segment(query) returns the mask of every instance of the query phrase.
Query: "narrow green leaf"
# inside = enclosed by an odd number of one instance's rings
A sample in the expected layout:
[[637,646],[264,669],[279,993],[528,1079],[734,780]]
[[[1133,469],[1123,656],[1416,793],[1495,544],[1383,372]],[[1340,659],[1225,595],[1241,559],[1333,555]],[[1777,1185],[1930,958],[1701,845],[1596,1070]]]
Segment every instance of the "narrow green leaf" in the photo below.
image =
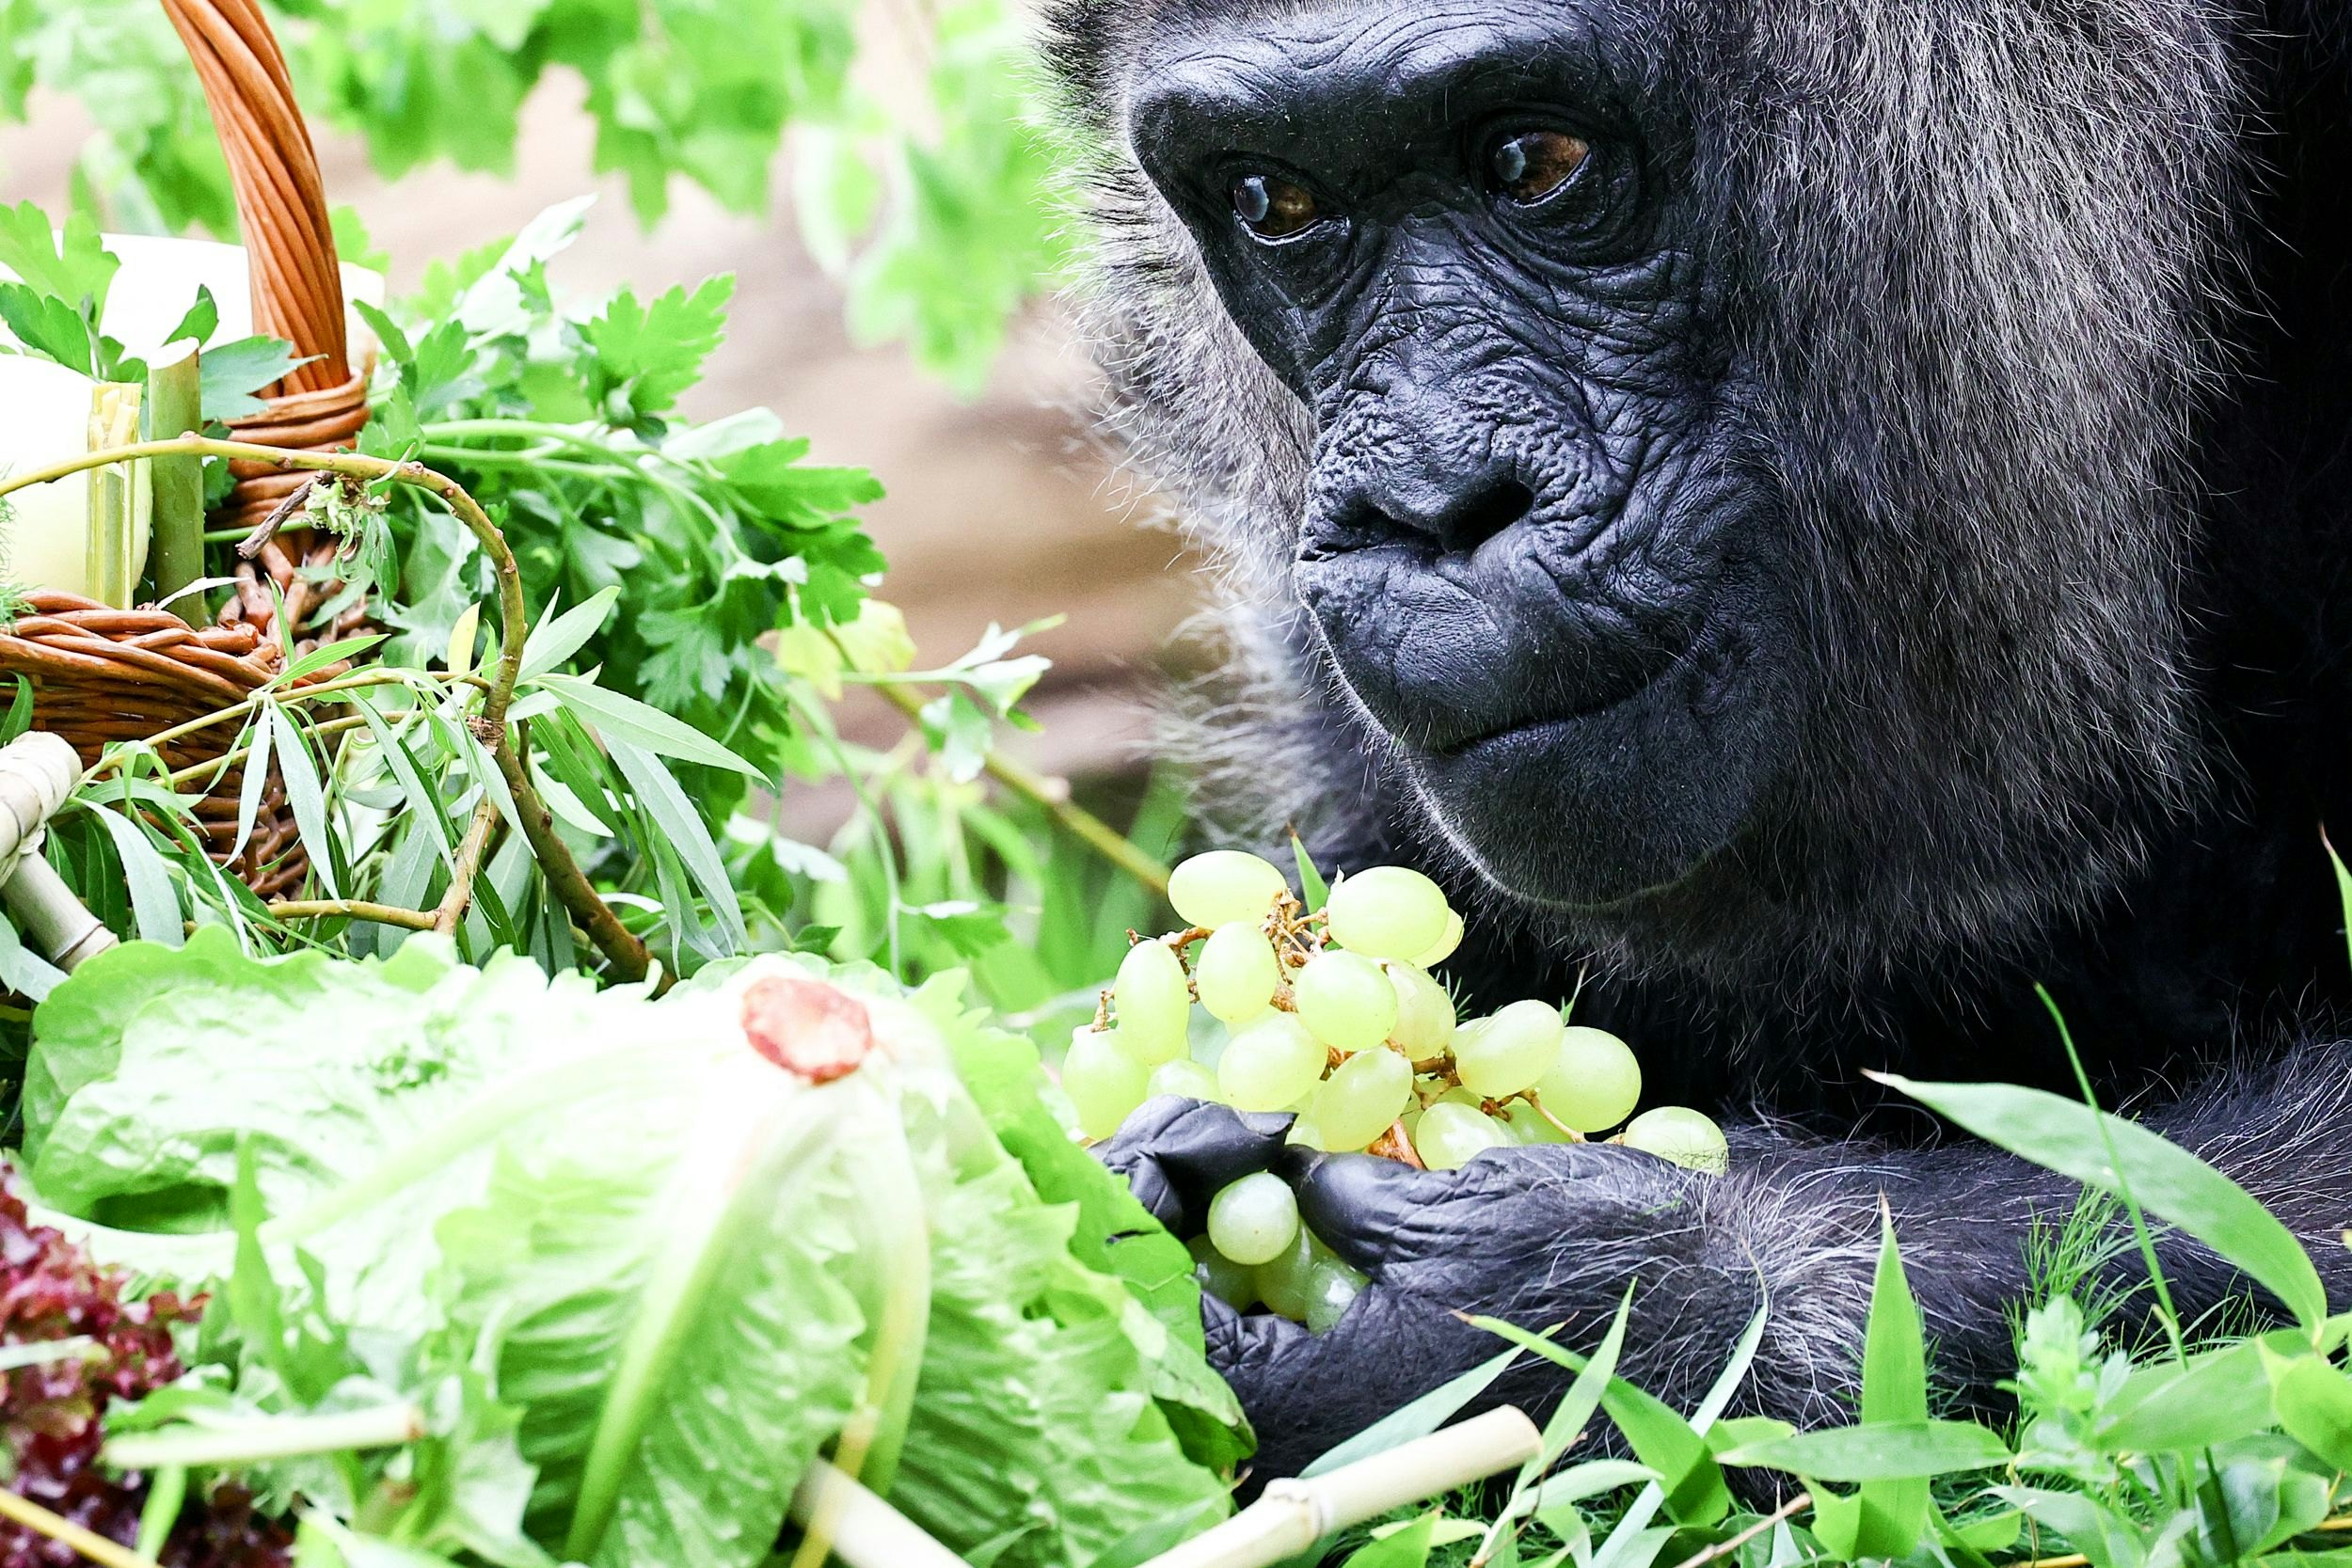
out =
[[337,641],[322,645],[298,657],[273,681],[273,686],[283,688],[298,682],[304,677],[345,658],[354,657],[384,641],[387,634],[372,634]]
[[1920,1419],[1817,1430],[1736,1448],[1719,1456],[1724,1465],[1773,1468],[1806,1477],[1842,1482],[1917,1479],[2000,1466],[2014,1457],[1998,1433],[1975,1422]]
[[2345,932],[2348,947],[2352,947],[2352,868],[2348,868],[2323,830],[2322,842],[2334,871],[2340,896],[2340,909],[2345,923]]
[[1939,1509],[1933,1513],[1933,1521],[1937,1534],[1948,1544],[1978,1554],[2006,1551],[2015,1544],[2023,1532],[2024,1514],[2012,1509],[1979,1517],[1955,1522],[1946,1518]]
[[428,826],[427,833],[445,866],[453,870],[453,840],[440,794],[425,782],[424,776],[402,737],[370,702],[363,700],[355,705],[387,765],[399,783],[405,796],[408,814]]
[[[1666,1477],[1664,1503],[1673,1518],[1686,1525],[1709,1525],[1730,1512],[1731,1498],[1701,1433],[1670,1407],[1625,1380],[1612,1377],[1600,1402],[1639,1459]],[[1585,1357],[1497,1318],[1472,1317],[1471,1323],[1581,1374],[1589,1364]]]
[[1629,1281],[1611,1327],[1544,1427],[1538,1453],[1524,1463],[1514,1482],[1508,1500],[1488,1527],[1476,1559],[1482,1562],[1493,1560],[1507,1532],[1515,1530],[1515,1521],[1535,1507],[1530,1488],[1580,1436],[1602,1400],[1613,1374],[1625,1336],[1634,1287]]
[[1300,879],[1301,895],[1308,912],[1319,911],[1329,895],[1327,885],[1298,835],[1293,833],[1291,843]]
[[275,712],[274,705],[265,701],[257,707],[254,720],[240,739],[247,753],[243,768],[239,799],[238,830],[231,851],[242,850],[250,841],[265,789],[271,753],[271,734]]
[[45,1001],[55,988],[66,979],[65,973],[24,945],[12,923],[4,916],[0,916],[0,983],[38,1003]]
[[610,754],[708,902],[731,945],[739,949],[746,938],[740,908],[719,850],[690,799],[655,756],[626,740],[606,736]]
[[330,896],[341,896],[333,863],[335,847],[328,834],[327,806],[320,778],[298,725],[282,716],[276,729],[276,752],[290,806],[301,839],[308,849],[311,868]]
[[2135,1369],[2110,1402],[2090,1440],[2103,1451],[2142,1453],[2194,1451],[2225,1443],[2272,1425],[2269,1384],[2260,1355],[2265,1341],[2282,1353],[2311,1353],[2299,1331],[2283,1331],[2193,1354],[2185,1363],[2167,1360]]
[[1343,1568],[1425,1568],[1433,1544],[1433,1535],[1440,1514],[1433,1512],[1413,1520],[1403,1528],[1375,1541],[1351,1554],[1343,1564]]
[[2352,1378],[2327,1360],[2311,1354],[2287,1358],[2258,1343],[2260,1357],[2270,1385],[2273,1407],[2280,1426],[2296,1441],[2336,1471],[2352,1471]]
[[[2327,1295],[2315,1268],[2294,1234],[2245,1189],[2204,1161],[2137,1124],[2042,1090],[2001,1085],[1923,1083],[1885,1074],[1882,1081],[1928,1105],[1970,1132],[2031,1162],[2118,1196],[2125,1183],[2144,1210],[2199,1240],[2278,1297],[2307,1330],[2315,1332],[2327,1317]],[[2107,1160],[2103,1122],[2122,1167],[2120,1173]]]
[[548,619],[532,629],[526,640],[519,679],[527,682],[555,670],[586,644],[607,620],[621,592],[618,585],[608,585],[570,610]]
[[[1650,1527],[1650,1521],[1668,1499],[1664,1482],[1653,1482],[1637,1495],[1593,1559],[1591,1568],[1646,1568],[1675,1532],[1670,1527]],[[1692,1430],[1704,1436],[1721,1416],[1754,1364],[1770,1314],[1770,1297],[1761,1299],[1733,1351],[1692,1418]]]
[[137,823],[120,813],[85,801],[110,837],[123,868],[136,928],[140,939],[174,948],[183,941],[182,907],[166,862]]
[[[1891,1217],[1882,1199],[1882,1246],[1877,1263],[1864,1347],[1861,1412],[1864,1427],[1905,1429],[1928,1419],[1923,1324],[1901,1261]],[[1910,1554],[1926,1528],[1929,1489],[1924,1478],[1865,1481],[1860,1491],[1854,1555],[1897,1558]]]
[[549,673],[539,677],[543,686],[556,692],[567,706],[607,742],[626,742],[644,752],[712,767],[729,768],[757,780],[761,772],[726,747],[653,707],[580,677]]
[[1496,1381],[1521,1354],[1517,1349],[1507,1349],[1412,1401],[1320,1456],[1300,1472],[1302,1479],[1311,1479],[1375,1454],[1382,1453],[1437,1431]]

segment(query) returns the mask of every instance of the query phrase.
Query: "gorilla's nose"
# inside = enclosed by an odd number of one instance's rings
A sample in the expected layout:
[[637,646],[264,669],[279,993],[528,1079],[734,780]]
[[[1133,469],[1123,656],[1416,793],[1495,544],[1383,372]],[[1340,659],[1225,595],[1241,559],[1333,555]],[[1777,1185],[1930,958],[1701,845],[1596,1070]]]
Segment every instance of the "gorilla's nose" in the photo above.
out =
[[1438,462],[1407,460],[1369,467],[1325,501],[1318,542],[1339,550],[1398,545],[1417,546],[1438,555],[1468,555],[1527,516],[1535,507],[1535,494],[1506,468],[1492,465],[1470,469]]

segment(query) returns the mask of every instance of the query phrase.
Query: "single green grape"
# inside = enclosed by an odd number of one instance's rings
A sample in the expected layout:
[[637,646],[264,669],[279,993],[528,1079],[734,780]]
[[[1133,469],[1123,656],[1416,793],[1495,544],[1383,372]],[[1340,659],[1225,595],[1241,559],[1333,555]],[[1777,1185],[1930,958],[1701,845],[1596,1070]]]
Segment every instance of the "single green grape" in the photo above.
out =
[[1456,1168],[1486,1148],[1509,1146],[1512,1142],[1507,1132],[1477,1108],[1442,1100],[1425,1108],[1413,1133],[1415,1150],[1424,1166],[1433,1170]]
[[1254,1266],[1282,1256],[1301,1235],[1295,1194],[1280,1178],[1265,1171],[1244,1177],[1221,1189],[1210,1201],[1205,1233],[1217,1251],[1235,1263]]
[[1625,1145],[1696,1171],[1721,1176],[1728,1169],[1728,1152],[1725,1135],[1712,1119],[1692,1108],[1663,1105],[1642,1114],[1627,1125],[1619,1139]]
[[1450,1049],[1456,1029],[1456,1008],[1447,990],[1419,966],[1392,960],[1383,965],[1398,999],[1398,1017],[1391,1036],[1416,1065],[1436,1061]]
[[1180,1057],[1152,1069],[1147,1085],[1147,1099],[1171,1095],[1201,1101],[1217,1101],[1221,1091],[1214,1070],[1189,1057]]
[[1289,1246],[1280,1254],[1256,1267],[1252,1278],[1260,1302],[1276,1314],[1303,1322],[1309,1304],[1309,1289],[1314,1266],[1330,1254],[1311,1233],[1302,1227]]
[[1330,938],[1346,949],[1375,958],[1411,959],[1439,942],[1453,912],[1438,884],[1422,874],[1403,866],[1375,866],[1346,877],[1331,887],[1325,908]]
[[1517,1143],[1525,1146],[1575,1142],[1571,1133],[1562,1131],[1524,1100],[1515,1100],[1502,1106],[1502,1121]]
[[1305,1324],[1311,1333],[1321,1334],[1331,1328],[1346,1311],[1368,1282],[1365,1275],[1334,1256],[1317,1260],[1311,1271],[1305,1293]]
[[1149,1069],[1175,1059],[1185,1053],[1191,996],[1183,963],[1172,948],[1161,942],[1145,941],[1131,947],[1121,962],[1113,988],[1120,1046]]
[[1355,1151],[1367,1148],[1395,1122],[1412,1098],[1412,1072],[1405,1057],[1395,1051],[1380,1048],[1355,1053],[1332,1071],[1316,1092],[1311,1116],[1325,1142],[1319,1146],[1330,1151]]
[[1317,1038],[1343,1052],[1359,1052],[1382,1044],[1398,1022],[1398,995],[1384,970],[1373,959],[1357,953],[1326,951],[1311,959],[1292,977],[1292,992],[1297,1017]]
[[1230,1023],[1251,1018],[1266,1009],[1279,981],[1279,963],[1270,942],[1253,922],[1233,922],[1218,927],[1205,941],[1195,961],[1194,978],[1200,1003],[1211,1015]]
[[1465,933],[1464,922],[1460,913],[1450,911],[1443,935],[1431,946],[1418,955],[1411,960],[1415,966],[1424,970],[1433,967],[1452,955],[1459,946]]
[[1253,854],[1232,850],[1215,850],[1191,857],[1175,867],[1169,878],[1168,897],[1179,915],[1191,926],[1213,929],[1234,922],[1257,923],[1264,918],[1276,897],[1289,889],[1285,877],[1270,863]]
[[1248,1266],[1236,1263],[1220,1253],[1206,1235],[1196,1237],[1185,1244],[1194,1260],[1196,1278],[1205,1291],[1216,1296],[1237,1310],[1245,1310],[1256,1301],[1253,1271]]
[[1238,1110],[1268,1112],[1288,1108],[1312,1090],[1328,1057],[1326,1050],[1291,1013],[1274,1011],[1234,1032],[1227,1043],[1216,1071],[1223,1101]]
[[1463,1085],[1486,1097],[1498,1099],[1522,1091],[1537,1082],[1556,1059],[1564,1031],[1559,1010],[1549,1004],[1529,1000],[1513,1003],[1457,1030],[1453,1046],[1457,1074]]
[[1075,1108],[1083,1132],[1090,1138],[1106,1138],[1116,1133],[1122,1121],[1147,1099],[1149,1069],[1115,1043],[1114,1032],[1083,1027],[1074,1031],[1059,1074],[1062,1087]]
[[1616,1125],[1632,1113],[1641,1096],[1642,1077],[1638,1061],[1624,1041],[1604,1030],[1577,1024],[1565,1029],[1556,1059],[1533,1086],[1545,1110],[1579,1132],[1593,1133]]

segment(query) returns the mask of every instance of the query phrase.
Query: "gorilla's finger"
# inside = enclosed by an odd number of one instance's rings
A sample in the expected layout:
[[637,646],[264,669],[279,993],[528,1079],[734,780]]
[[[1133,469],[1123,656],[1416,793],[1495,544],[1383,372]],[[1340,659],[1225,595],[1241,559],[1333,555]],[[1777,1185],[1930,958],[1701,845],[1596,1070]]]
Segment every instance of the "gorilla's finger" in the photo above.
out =
[[1300,1323],[1269,1313],[1243,1313],[1211,1292],[1202,1291],[1202,1319],[1208,1360],[1228,1382],[1247,1409],[1253,1404],[1253,1391],[1263,1381],[1288,1376],[1280,1366],[1288,1356],[1311,1345],[1313,1338]]
[[1244,1114],[1220,1104],[1168,1096],[1146,1102],[1097,1153],[1107,1167],[1125,1178],[1140,1202],[1178,1235],[1191,1236],[1204,1225],[1208,1202],[1218,1190],[1244,1176],[1269,1168],[1294,1118],[1287,1114]]
[[1412,1221],[1453,1196],[1457,1183],[1454,1173],[1425,1171],[1382,1157],[1361,1154],[1327,1154],[1292,1147],[1275,1165],[1296,1192],[1302,1224],[1341,1259],[1375,1277],[1402,1248],[1402,1233]]

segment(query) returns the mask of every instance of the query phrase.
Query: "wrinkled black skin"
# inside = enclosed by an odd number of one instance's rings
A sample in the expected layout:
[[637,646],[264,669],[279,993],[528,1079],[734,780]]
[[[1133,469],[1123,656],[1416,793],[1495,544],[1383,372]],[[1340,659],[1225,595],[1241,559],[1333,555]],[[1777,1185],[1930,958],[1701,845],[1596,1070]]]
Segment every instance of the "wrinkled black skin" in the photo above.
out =
[[[2352,1305],[2352,1266],[2334,1233],[2352,1218],[2352,1060],[2328,1026],[2349,1000],[2342,923],[2317,829],[2352,822],[2352,630],[2339,608],[2352,548],[2352,29],[2330,7],[2280,0],[2245,21],[2237,69],[2248,100],[2228,356],[2182,458],[2200,500],[2180,594],[2184,672],[2202,789],[2173,800],[2121,783],[2082,808],[2145,849],[2066,907],[1788,982],[1808,950],[1787,936],[1753,988],[1654,956],[1704,921],[1670,896],[1760,834],[1819,693],[1798,647],[1808,579],[1718,317],[1716,208],[1677,183],[1677,94],[1642,76],[1635,4],[1372,6],[1350,24],[1295,29],[1240,3],[1157,6],[1129,103],[1135,160],[1193,234],[1218,298],[1257,353],[1312,415],[1315,438],[1295,561],[1296,657],[1334,685],[1302,721],[1367,784],[1314,846],[1326,863],[1422,863],[1490,917],[1447,971],[1482,1002],[1567,993],[1602,948],[1577,1012],[1636,1041],[1656,1099],[1704,1105],[1736,1121],[1732,1176],[1708,1181],[1612,1147],[1509,1150],[1437,1176],[1362,1159],[1282,1155],[1278,1131],[1184,1101],[1146,1106],[1106,1153],[1169,1224],[1197,1228],[1207,1192],[1243,1170],[1274,1166],[1297,1185],[1309,1223],[1375,1283],[1329,1335],[1210,1307],[1211,1344],[1258,1426],[1263,1483],[1492,1350],[1452,1314],[1486,1310],[1588,1343],[1636,1279],[1629,1375],[1687,1409],[1765,1292],[1772,1323],[1738,1407],[1810,1422],[1839,1418],[1851,1392],[1881,1194],[1892,1208],[1946,1381],[1980,1402],[2011,1364],[2005,1307],[2026,1289],[2026,1229],[2071,1210],[2070,1186],[1990,1149],[1947,1142],[1862,1078],[1865,1069],[2073,1085],[2035,982],[2059,999],[2097,1084],[2228,1170],[2312,1241],[2336,1307]],[[1479,182],[1479,127],[1532,117],[1590,133],[1600,154],[1554,212],[1511,214]],[[1222,182],[1240,166],[1301,178],[1340,215],[1335,229],[1269,247],[1233,224]],[[2165,1242],[2173,1296],[2195,1317],[2245,1289],[2200,1247]],[[1082,94],[1113,90],[1083,30],[1106,10],[1077,0],[1064,18],[1063,67]],[[1558,1388],[1544,1370],[1518,1374],[1493,1394],[1541,1406]],[[1529,48],[1530,26],[1562,27],[1600,45]],[[1956,662],[1940,695],[1965,702],[1971,669]],[[1301,35],[1338,43],[1295,58]]]

